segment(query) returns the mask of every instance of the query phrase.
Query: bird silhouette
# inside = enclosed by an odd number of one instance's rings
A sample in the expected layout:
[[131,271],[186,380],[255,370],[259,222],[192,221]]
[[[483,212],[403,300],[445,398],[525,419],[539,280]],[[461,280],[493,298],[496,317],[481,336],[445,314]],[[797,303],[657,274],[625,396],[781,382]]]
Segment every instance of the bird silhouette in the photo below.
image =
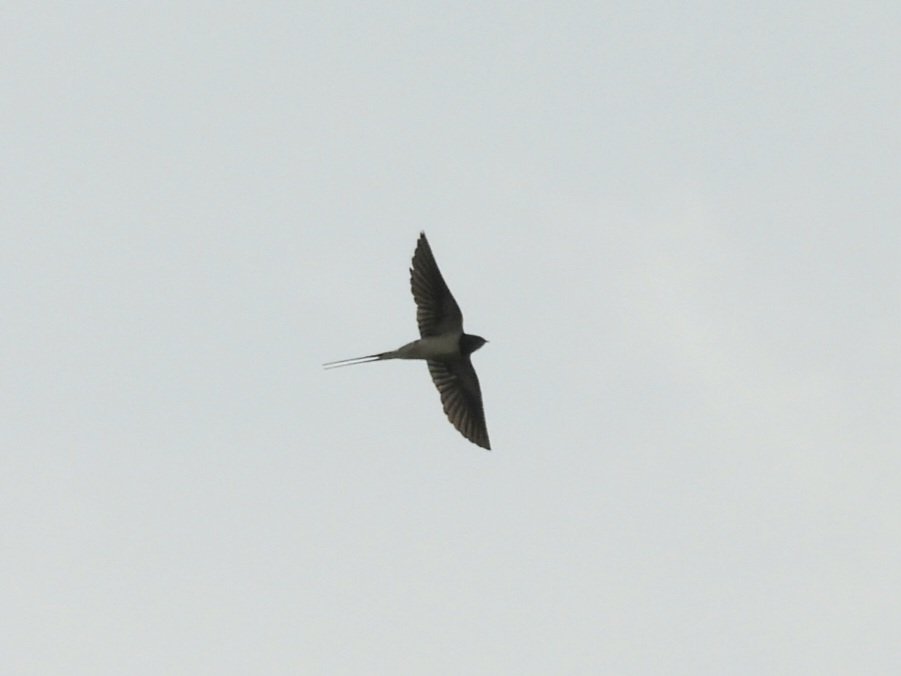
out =
[[479,381],[469,356],[488,342],[482,337],[464,333],[462,313],[441,274],[424,232],[421,232],[417,243],[410,271],[411,289],[417,308],[417,320],[420,338],[393,350],[365,356],[325,363],[324,367],[331,368],[392,359],[418,359],[426,361],[432,379],[439,392],[444,410],[449,420],[462,435],[480,447],[490,450]]

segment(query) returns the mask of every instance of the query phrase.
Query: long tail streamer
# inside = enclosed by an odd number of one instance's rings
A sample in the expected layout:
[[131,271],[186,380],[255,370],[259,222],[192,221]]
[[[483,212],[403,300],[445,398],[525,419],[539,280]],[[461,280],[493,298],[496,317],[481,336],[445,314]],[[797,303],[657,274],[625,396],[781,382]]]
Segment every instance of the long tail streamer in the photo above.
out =
[[322,365],[324,368],[328,369],[351,365],[366,363],[384,359],[390,353],[380,353],[376,354],[360,357],[329,362]]

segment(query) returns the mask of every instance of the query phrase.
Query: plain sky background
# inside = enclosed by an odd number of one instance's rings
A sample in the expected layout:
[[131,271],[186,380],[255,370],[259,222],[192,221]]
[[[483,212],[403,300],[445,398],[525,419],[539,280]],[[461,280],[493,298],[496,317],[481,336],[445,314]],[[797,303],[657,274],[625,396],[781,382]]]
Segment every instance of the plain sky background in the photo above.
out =
[[[738,3],[313,3],[155,2],[5,3],[0,18],[0,445],[0,671],[5,674],[897,674],[901,665],[901,3]],[[424,229],[470,330],[492,341],[475,355],[494,452],[471,445],[447,423],[424,364],[399,361],[324,372],[321,362],[391,349],[418,336],[407,271],[419,231]]]

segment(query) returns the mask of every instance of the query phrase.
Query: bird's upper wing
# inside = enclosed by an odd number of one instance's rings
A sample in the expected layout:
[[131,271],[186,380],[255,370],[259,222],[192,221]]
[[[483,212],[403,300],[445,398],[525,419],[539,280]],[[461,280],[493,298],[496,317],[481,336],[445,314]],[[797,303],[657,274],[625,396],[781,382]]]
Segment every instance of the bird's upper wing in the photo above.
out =
[[432,379],[440,393],[444,410],[449,420],[461,434],[477,445],[490,450],[490,444],[485,419],[479,382],[469,357],[447,361],[428,360],[428,366]]
[[424,233],[421,233],[412,261],[411,274],[411,288],[417,307],[417,321],[421,337],[433,336],[453,332],[462,332],[462,313],[442,277]]

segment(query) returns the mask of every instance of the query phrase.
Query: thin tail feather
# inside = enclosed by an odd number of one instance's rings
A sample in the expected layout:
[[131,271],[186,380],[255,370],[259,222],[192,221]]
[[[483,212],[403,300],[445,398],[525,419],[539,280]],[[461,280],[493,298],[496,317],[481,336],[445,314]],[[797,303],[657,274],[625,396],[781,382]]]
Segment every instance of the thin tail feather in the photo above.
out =
[[323,364],[324,368],[328,369],[351,365],[366,363],[391,358],[393,354],[391,351],[354,358],[346,359],[330,362]]

